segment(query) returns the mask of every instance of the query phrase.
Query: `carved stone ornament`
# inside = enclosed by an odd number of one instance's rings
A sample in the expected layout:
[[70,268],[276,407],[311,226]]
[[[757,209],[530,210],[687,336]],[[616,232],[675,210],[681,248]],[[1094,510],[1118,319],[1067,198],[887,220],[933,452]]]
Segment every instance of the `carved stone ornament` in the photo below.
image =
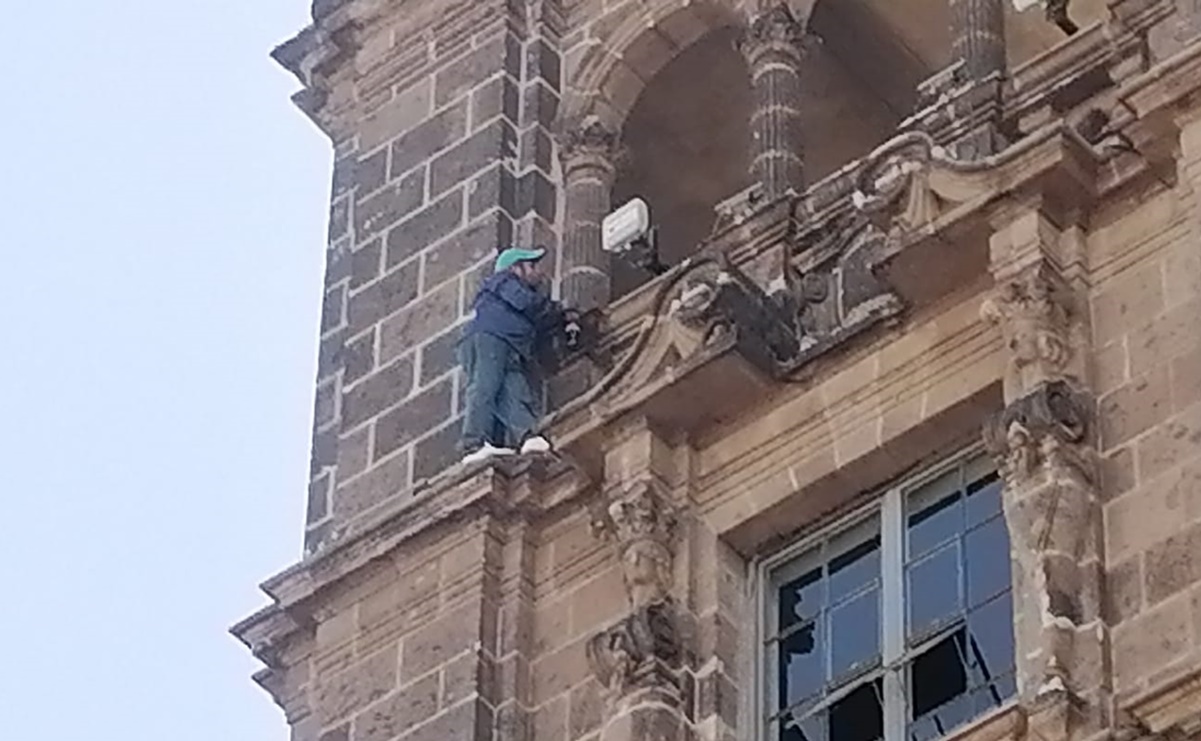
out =
[[624,156],[624,149],[621,144],[619,132],[607,126],[596,116],[590,116],[578,121],[565,122],[559,132],[560,158],[567,167],[581,160],[598,161],[617,168]]
[[1018,279],[1002,284],[994,297],[982,304],[981,314],[984,319],[1000,326],[1009,353],[1005,382],[1008,397],[1013,397],[1054,379],[1062,377],[1072,356],[1069,334],[1069,293],[1049,271],[1035,270]]
[[1025,693],[1040,695],[1071,692],[1077,629],[1086,612],[1083,606],[1085,574],[1080,565],[1097,511],[1094,452],[1088,441],[1091,423],[1091,401],[1064,380],[1046,383],[1015,401],[985,424],[984,438],[987,449],[996,459],[1005,483],[1005,515],[1011,538],[1015,568],[1015,592],[1030,596],[1019,605],[1017,625],[1020,646],[1019,675]]
[[594,535],[617,542],[626,591],[631,605],[636,610],[667,599],[672,577],[672,543],[675,535],[676,517],[671,505],[647,482],[637,482],[619,495],[611,498],[606,510],[593,523]]
[[682,654],[674,604],[669,598],[639,608],[612,627],[593,636],[586,645],[586,653],[590,667],[612,700],[639,688],[671,686],[675,681],[675,672]]
[[755,58],[766,49],[786,50],[799,56],[804,53],[807,40],[805,24],[797,18],[789,4],[781,0],[765,3],[763,8],[753,17],[738,42],[739,50],[753,63]]

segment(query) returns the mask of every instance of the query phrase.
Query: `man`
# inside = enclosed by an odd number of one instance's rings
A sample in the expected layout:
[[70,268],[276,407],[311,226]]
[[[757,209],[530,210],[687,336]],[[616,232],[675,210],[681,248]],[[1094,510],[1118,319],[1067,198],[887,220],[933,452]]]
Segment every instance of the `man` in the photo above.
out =
[[550,442],[535,431],[538,420],[536,399],[531,374],[536,345],[563,324],[564,310],[542,290],[541,262],[545,254],[544,248],[524,249],[510,247],[501,251],[495,262],[494,273],[483,282],[474,300],[474,318],[467,328],[460,348],[461,360],[467,379],[466,410],[462,433],[463,463],[478,463],[500,455],[545,453],[551,450]]

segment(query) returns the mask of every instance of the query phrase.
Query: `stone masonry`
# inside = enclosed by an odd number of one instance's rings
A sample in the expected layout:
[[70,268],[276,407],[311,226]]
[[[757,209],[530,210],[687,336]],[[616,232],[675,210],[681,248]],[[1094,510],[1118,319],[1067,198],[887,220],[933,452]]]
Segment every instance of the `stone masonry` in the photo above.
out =
[[[232,629],[265,666],[254,677],[280,707],[296,741],[777,741],[771,733],[767,564],[956,451],[981,450],[997,474],[1013,591],[1013,696],[946,729],[943,736],[972,741],[1197,741],[1201,736],[1201,8],[1185,0],[1111,0],[1067,3],[1074,34],[1056,21],[1064,4],[1022,12],[994,0],[933,0],[906,4],[853,0],[315,0],[312,24],[273,55],[303,83],[294,101],[330,138],[335,151],[304,557],[261,585],[271,604]],[[454,352],[475,289],[502,243],[546,244],[559,296],[602,316],[593,342],[550,380],[546,423],[560,458],[464,469],[455,451],[465,386]],[[716,209],[711,231],[682,262],[617,298],[612,257],[600,250],[600,226],[635,139],[643,146],[674,125],[706,126],[705,110],[660,106],[642,94],[663,74],[673,80],[746,79],[743,115],[750,142],[683,155],[710,162],[715,180],[742,162],[735,189],[712,203],[712,185],[679,180],[679,207]],[[832,140],[852,150],[871,127],[841,120],[870,100],[899,122],[821,178],[809,172],[810,154],[829,159]],[[716,33],[737,44],[705,58],[746,70],[683,70],[671,65]],[[884,741],[908,739],[906,707],[884,707]],[[878,39],[867,80],[854,39]]]

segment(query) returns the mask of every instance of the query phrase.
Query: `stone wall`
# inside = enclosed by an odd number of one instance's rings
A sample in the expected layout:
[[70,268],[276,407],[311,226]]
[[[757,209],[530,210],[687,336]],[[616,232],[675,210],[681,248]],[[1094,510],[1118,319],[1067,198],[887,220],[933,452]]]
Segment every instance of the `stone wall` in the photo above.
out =
[[329,537],[330,529],[406,492],[453,461],[464,385],[456,370],[455,345],[471,299],[498,246],[518,239],[557,247],[553,226],[558,210],[549,127],[555,114],[560,83],[555,14],[536,16],[511,3],[474,1],[448,4],[424,1],[359,31],[352,64],[335,90],[352,90],[339,113],[330,227],[330,256],[323,314],[307,544],[312,547]]

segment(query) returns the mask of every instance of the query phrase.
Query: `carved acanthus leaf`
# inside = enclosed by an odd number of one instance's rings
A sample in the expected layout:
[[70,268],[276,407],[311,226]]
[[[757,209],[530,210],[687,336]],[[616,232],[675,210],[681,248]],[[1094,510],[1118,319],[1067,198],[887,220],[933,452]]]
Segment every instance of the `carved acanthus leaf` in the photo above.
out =
[[786,49],[799,55],[803,53],[807,35],[805,24],[796,14],[787,2],[780,0],[771,0],[752,18],[739,42],[739,47],[748,58],[753,58],[762,50],[769,46]]
[[570,166],[584,160],[605,163],[612,167],[619,166],[625,154],[620,137],[620,132],[605,125],[598,117],[590,116],[582,120],[565,122],[559,133],[560,157],[564,164]]

